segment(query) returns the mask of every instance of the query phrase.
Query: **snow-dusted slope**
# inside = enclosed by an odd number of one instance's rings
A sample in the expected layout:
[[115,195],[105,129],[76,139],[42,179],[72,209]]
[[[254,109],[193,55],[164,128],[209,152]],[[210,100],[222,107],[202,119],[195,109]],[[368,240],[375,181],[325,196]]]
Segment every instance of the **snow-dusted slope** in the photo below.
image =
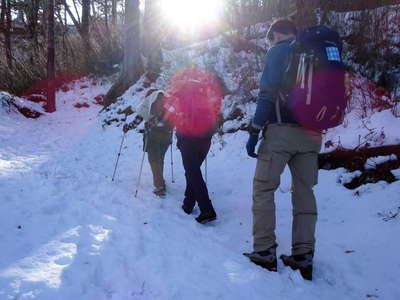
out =
[[[268,26],[261,23],[250,27],[250,32],[254,39],[248,41],[235,35],[224,35],[199,43],[187,48],[170,51],[164,51],[164,62],[162,74],[154,84],[144,88],[143,79],[126,91],[117,103],[111,106],[109,111],[105,115],[105,119],[117,124],[125,121],[125,114],[119,113],[125,109],[136,111],[140,102],[146,94],[154,88],[168,91],[169,81],[176,72],[188,66],[194,66],[208,70],[220,78],[222,88],[225,93],[222,103],[222,115],[224,122],[221,128],[221,133],[231,133],[246,128],[254,115],[260,79],[267,47],[265,37]],[[349,72],[347,76],[347,87],[351,93],[347,112],[343,124],[335,128],[328,130],[324,137],[322,152],[330,152],[336,149],[355,149],[400,144],[400,136],[398,132],[400,125],[400,101],[398,97],[367,79],[357,74]],[[346,63],[350,63],[352,58],[346,57]],[[128,121],[133,120],[134,115],[128,116]],[[390,37],[397,37],[393,32]],[[133,93],[138,97],[132,97]]]
[[[129,131],[123,148],[115,181],[110,181],[122,136],[121,129],[113,126],[103,129],[97,115],[100,107],[92,104],[87,108],[76,109],[73,105],[85,97],[88,102],[110,86],[76,85],[76,90],[58,94],[58,112],[34,120],[26,119],[5,110],[0,111],[0,192],[1,197],[0,222],[0,299],[80,300],[183,299],[400,299],[398,284],[400,243],[397,237],[400,229],[400,218],[393,216],[399,212],[400,181],[391,184],[381,183],[363,186],[353,191],[346,190],[339,182],[349,175],[342,170],[321,171],[319,184],[316,188],[319,210],[315,264],[315,278],[313,282],[304,282],[299,274],[279,265],[279,273],[270,273],[250,263],[241,253],[251,249],[251,185],[256,161],[247,157],[244,148],[246,134],[242,132],[214,139],[211,153],[208,157],[208,186],[219,217],[217,222],[209,226],[198,225],[193,218],[180,211],[185,182],[179,154],[174,145],[173,150],[176,183],[170,183],[170,159],[166,160],[166,177],[168,181],[168,196],[162,200],[153,196],[150,170],[146,160],[138,198],[134,198],[142,152],[141,135]],[[290,176],[286,169],[277,196],[278,219],[277,223],[278,253],[288,253],[290,249],[291,208],[290,201]]]
[[373,9],[354,11],[340,12],[330,11],[327,15],[327,23],[338,30],[341,36],[344,40],[344,58],[345,62],[351,69],[360,73],[375,81],[390,87],[397,96],[400,97],[400,71],[398,61],[400,53],[400,6],[398,1],[396,5],[386,5]]

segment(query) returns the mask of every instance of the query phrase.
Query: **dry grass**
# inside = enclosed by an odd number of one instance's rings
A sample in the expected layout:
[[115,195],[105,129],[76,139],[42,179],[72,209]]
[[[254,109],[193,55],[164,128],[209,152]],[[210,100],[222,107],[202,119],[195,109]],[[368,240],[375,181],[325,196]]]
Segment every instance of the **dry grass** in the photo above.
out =
[[[87,74],[91,73],[100,74],[109,74],[115,72],[114,65],[119,63],[122,56],[119,34],[112,34],[113,40],[109,42],[109,35],[105,34],[102,26],[97,25],[93,25],[91,29],[91,37],[90,42],[92,50],[88,57],[88,61],[86,63],[84,47],[81,37],[76,33],[72,33],[63,36],[60,34],[56,36],[56,74]],[[40,36],[36,52],[30,39],[20,37],[12,38],[12,48],[13,66],[9,68],[6,61],[2,40],[0,35],[0,89],[18,95],[22,94],[26,90],[34,83],[45,78],[47,72],[46,41]]]

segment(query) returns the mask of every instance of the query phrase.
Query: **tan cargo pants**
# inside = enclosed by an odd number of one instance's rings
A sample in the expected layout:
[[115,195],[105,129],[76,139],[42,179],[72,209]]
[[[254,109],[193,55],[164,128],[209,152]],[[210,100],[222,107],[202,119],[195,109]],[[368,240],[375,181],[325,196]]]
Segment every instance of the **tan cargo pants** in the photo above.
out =
[[263,251],[276,245],[275,228],[276,224],[274,194],[280,183],[280,177],[286,165],[289,166],[292,177],[292,200],[293,212],[292,235],[292,255],[308,253],[310,250],[314,251],[315,239],[314,235],[317,216],[316,202],[313,191],[313,186],[317,183],[318,175],[318,155],[321,145],[321,135],[318,133],[306,131],[302,127],[290,124],[273,124],[268,126],[265,136],[258,149],[258,159],[253,184],[253,225],[254,251]]
[[148,154],[148,160],[151,167],[153,178],[153,184],[156,189],[161,189],[165,188],[165,181],[163,176],[164,166],[164,161],[165,155],[171,143],[170,136],[167,131],[167,134],[163,134],[166,136],[161,136],[150,133],[147,144],[147,148],[146,150]]

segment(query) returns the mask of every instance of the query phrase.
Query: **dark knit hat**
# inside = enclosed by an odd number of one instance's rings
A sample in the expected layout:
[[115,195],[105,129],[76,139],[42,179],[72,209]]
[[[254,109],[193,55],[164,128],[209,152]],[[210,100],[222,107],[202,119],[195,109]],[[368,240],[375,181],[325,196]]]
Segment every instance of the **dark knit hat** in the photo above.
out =
[[276,32],[289,35],[290,34],[296,35],[297,33],[297,29],[294,23],[291,21],[287,19],[278,19],[272,23],[267,33],[267,39],[272,41],[273,37],[273,33]]

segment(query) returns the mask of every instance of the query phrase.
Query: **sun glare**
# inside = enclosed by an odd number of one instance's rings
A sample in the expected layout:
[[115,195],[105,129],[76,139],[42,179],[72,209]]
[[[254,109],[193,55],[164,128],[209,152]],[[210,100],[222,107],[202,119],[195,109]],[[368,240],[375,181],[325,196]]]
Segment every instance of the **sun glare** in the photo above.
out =
[[192,32],[198,30],[207,25],[214,24],[219,20],[222,2],[221,0],[163,0],[163,13],[169,22],[184,32]]

